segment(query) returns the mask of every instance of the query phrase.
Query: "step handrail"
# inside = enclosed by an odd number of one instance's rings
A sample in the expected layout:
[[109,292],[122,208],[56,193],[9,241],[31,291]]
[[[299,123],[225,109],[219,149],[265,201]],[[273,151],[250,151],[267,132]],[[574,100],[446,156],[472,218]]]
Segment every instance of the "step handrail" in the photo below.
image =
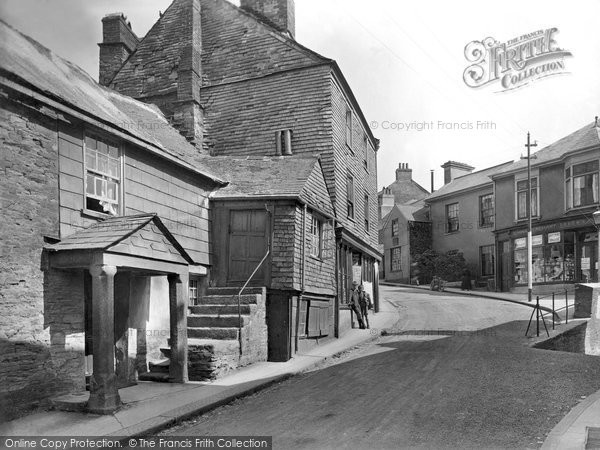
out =
[[242,354],[242,330],[241,307],[241,297],[243,292],[259,269],[263,264],[266,260],[270,254],[270,248],[268,248],[266,253],[254,270],[238,293],[237,295],[238,317],[238,333],[239,351],[240,357]]

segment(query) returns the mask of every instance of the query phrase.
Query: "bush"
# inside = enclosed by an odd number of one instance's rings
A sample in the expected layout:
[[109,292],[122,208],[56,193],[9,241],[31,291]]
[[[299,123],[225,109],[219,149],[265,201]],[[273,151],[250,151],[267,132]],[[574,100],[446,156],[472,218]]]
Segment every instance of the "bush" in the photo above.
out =
[[419,276],[420,283],[425,284],[431,282],[433,276],[437,276],[446,281],[460,281],[462,276],[463,271],[466,267],[466,261],[461,253],[450,252],[441,254],[433,250],[428,250],[421,254],[417,259],[416,266]]

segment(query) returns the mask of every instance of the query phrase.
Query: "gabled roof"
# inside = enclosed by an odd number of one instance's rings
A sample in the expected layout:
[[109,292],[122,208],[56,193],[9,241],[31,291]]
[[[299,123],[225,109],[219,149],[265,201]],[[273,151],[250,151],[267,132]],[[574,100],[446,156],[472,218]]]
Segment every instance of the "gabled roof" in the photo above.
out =
[[463,191],[480,188],[481,187],[492,183],[491,175],[492,176],[505,170],[506,168],[513,164],[513,160],[505,163],[465,175],[456,178],[449,183],[445,185],[425,199],[426,204],[434,200]]
[[139,215],[110,218],[94,224],[87,228],[67,237],[58,243],[44,247],[52,252],[78,250],[112,252],[164,260],[184,264],[194,264],[193,260],[162,223],[156,214],[145,214]]
[[[600,149],[600,126],[596,122],[592,122],[570,134],[534,153],[535,158],[531,158],[531,166],[534,167],[556,161],[558,161],[572,152],[596,147]],[[523,170],[527,168],[527,159],[517,161],[506,167],[500,172],[494,175],[494,177]]]
[[40,94],[44,98],[70,108],[104,128],[118,132],[123,136],[130,137],[137,143],[141,141],[149,150],[182,166],[217,182],[224,183],[208,172],[201,169],[195,160],[198,150],[190,144],[186,140],[177,130],[171,127],[164,115],[155,107],[124,96],[101,86],[79,67],[56,55],[36,41],[22,34],[0,19],[0,81],[4,84],[16,83],[25,94],[34,95]]
[[319,160],[315,157],[295,156],[279,157],[248,157],[244,158],[216,157],[207,158],[206,162],[216,173],[231,174],[232,182],[227,186],[213,193],[211,198],[218,200],[271,198],[272,199],[292,199],[301,200],[317,210],[330,216],[335,216]]
[[[394,197],[395,203],[402,204],[409,204],[424,199],[429,195],[429,191],[428,191],[412,179],[407,179],[403,180],[397,180],[390,184],[386,189],[390,189]],[[381,190],[379,194],[384,193]]]
[[394,211],[396,211],[405,218],[408,222],[418,222],[422,221],[420,217],[416,214],[423,209],[423,206],[416,206],[395,204],[388,214],[382,218],[379,228],[381,231],[389,226],[389,221],[393,216]]

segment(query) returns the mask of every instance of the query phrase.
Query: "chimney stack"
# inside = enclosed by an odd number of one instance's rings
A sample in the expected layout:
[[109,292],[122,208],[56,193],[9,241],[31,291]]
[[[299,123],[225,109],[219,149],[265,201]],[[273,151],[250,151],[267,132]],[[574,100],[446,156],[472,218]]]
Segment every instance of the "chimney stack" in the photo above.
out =
[[100,50],[99,77],[99,83],[104,86],[107,86],[126,60],[137,47],[139,40],[131,28],[131,24],[126,21],[126,17],[121,13],[107,14],[102,20],[103,28],[103,42],[99,44]]
[[293,39],[295,35],[295,5],[294,0],[240,0],[240,7],[258,16],[280,31],[289,34]]
[[456,178],[465,175],[470,174],[475,168],[467,164],[454,161],[448,161],[444,165],[440,166],[444,169],[444,185],[448,184]]
[[410,169],[408,163],[401,163],[400,162],[399,167],[396,171],[396,181],[408,181],[412,180],[412,169]]
[[380,220],[384,217],[391,211],[394,206],[395,202],[395,198],[393,193],[389,187],[386,187],[379,193],[378,198],[379,207],[378,210],[379,218]]

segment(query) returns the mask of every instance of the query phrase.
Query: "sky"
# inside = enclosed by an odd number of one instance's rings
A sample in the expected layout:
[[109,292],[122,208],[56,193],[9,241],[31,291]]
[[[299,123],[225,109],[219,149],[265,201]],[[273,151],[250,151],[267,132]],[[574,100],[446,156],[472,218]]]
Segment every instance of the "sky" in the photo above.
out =
[[[450,2],[439,0],[402,1],[392,0],[296,0],[296,41],[323,55],[336,60],[344,73],[375,135],[381,142],[378,158],[378,188],[392,183],[399,163],[408,163],[413,170],[413,178],[425,188],[430,189],[430,170],[435,170],[436,190],[443,184],[442,164],[449,160],[470,164],[478,170],[518,158],[526,152],[527,131],[538,144],[537,150],[592,122],[600,113],[600,30],[597,23],[600,12],[600,0],[580,0],[573,2],[554,0],[507,0],[484,8],[482,1],[464,0]],[[97,79],[98,73],[98,44],[101,40],[101,18],[107,13],[124,12],[138,36],[143,36],[168,6],[172,0],[1,0],[0,17],[19,30],[81,67]],[[556,28],[553,45],[573,54],[564,58],[561,74],[538,79],[518,89],[504,91],[499,81],[477,88],[468,87],[462,75],[471,63],[464,57],[467,44],[490,37],[502,43],[542,30]]]

